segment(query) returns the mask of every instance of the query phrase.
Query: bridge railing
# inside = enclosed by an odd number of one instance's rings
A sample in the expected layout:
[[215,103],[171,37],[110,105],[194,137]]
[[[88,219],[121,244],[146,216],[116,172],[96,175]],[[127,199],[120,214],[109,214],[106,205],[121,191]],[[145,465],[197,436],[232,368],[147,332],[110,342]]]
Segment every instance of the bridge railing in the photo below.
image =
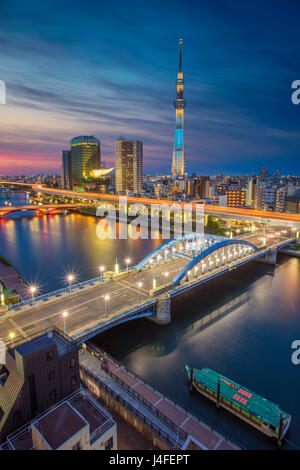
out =
[[[51,297],[57,296],[58,297],[64,292],[74,293],[73,291],[77,288],[83,287],[89,284],[93,284],[97,282],[100,283],[101,279],[99,275],[98,277],[72,284],[71,288],[71,292],[70,291],[70,287],[69,285],[63,288],[34,297],[34,300],[31,298],[8,306],[8,310],[17,310],[23,306],[35,303],[41,300],[45,300]],[[112,278],[102,280],[100,285],[110,282],[114,279]],[[127,267],[119,271],[121,273],[127,271]]]
[[[153,311],[153,305],[157,300],[153,299],[142,303],[128,310],[126,310],[108,320],[101,323],[101,331],[108,329],[111,325],[120,324],[125,318],[128,319],[137,316],[142,317],[142,315],[139,315],[139,312],[144,311],[144,316],[152,316],[156,314]],[[95,331],[99,332],[99,323],[75,335],[72,335],[73,340],[81,341],[85,341],[92,336]]]

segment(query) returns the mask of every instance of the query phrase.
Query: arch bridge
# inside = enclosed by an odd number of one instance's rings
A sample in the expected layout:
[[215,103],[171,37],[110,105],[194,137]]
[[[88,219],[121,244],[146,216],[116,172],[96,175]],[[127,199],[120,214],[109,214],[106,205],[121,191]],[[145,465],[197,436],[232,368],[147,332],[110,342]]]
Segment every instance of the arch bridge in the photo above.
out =
[[231,263],[239,258],[245,257],[260,250],[254,244],[248,241],[240,239],[229,239],[224,237],[213,235],[193,233],[189,233],[168,241],[163,244],[143,259],[135,268],[139,272],[145,269],[152,269],[161,264],[169,262],[179,258],[185,261],[180,267],[179,272],[173,277],[172,282],[174,286],[178,286],[183,279],[189,280],[191,276],[197,277],[197,275],[205,273],[226,264]]

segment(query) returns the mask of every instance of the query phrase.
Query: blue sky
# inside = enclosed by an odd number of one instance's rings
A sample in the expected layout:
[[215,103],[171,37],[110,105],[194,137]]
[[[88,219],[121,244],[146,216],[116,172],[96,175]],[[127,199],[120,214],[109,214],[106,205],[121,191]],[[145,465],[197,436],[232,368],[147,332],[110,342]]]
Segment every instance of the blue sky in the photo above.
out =
[[144,143],[144,173],[170,172],[175,118],[173,103],[175,97],[178,60],[178,38],[183,37],[183,67],[187,105],[185,113],[185,147],[187,171],[200,174],[233,173],[251,173],[265,167],[287,174],[300,174],[300,107],[291,103],[291,83],[300,78],[299,24],[300,6],[298,0],[272,0],[241,2],[235,0],[161,1],[143,2],[139,1],[73,0],[56,1],[12,0],[0,3],[0,79],[7,83],[7,105],[0,105],[0,174],[22,173],[59,172],[62,150],[68,147],[70,138],[82,134],[94,134],[102,141],[102,159],[109,165],[114,165],[114,140],[120,136],[141,139]]

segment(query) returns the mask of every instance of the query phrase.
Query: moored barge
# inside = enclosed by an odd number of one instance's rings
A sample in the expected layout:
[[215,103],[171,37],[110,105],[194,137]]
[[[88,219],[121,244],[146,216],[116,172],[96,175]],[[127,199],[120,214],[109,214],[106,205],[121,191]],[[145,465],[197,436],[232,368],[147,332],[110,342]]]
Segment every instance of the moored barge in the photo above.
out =
[[277,405],[220,374],[211,369],[205,368],[198,370],[185,365],[190,385],[194,387],[199,392],[216,403],[218,407],[221,406],[248,423],[266,435],[276,439],[280,445],[287,432],[291,422],[291,415],[281,410]]

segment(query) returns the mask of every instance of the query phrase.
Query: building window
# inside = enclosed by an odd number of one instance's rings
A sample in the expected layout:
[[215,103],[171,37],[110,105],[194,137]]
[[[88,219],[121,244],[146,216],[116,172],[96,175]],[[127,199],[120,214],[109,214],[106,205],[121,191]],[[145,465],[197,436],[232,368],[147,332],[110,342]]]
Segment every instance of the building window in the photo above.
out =
[[70,363],[70,368],[74,368],[76,364],[76,359],[75,358],[71,358]]
[[50,396],[50,400],[53,401],[56,399],[56,389],[52,389],[54,390],[51,390],[49,396]]
[[71,386],[75,386],[77,383],[77,376],[76,375],[72,377],[71,380]]
[[50,371],[48,374],[48,380],[51,381],[55,379],[55,371],[53,370],[54,371]]
[[47,361],[51,361],[53,358],[53,351],[49,351],[48,353],[47,351],[47,355],[46,358],[47,356]]
[[105,442],[105,450],[111,450],[113,447],[113,437],[110,438],[110,439]]
[[13,424],[15,425],[19,425],[21,420],[21,412],[20,410],[16,410],[13,414]]

